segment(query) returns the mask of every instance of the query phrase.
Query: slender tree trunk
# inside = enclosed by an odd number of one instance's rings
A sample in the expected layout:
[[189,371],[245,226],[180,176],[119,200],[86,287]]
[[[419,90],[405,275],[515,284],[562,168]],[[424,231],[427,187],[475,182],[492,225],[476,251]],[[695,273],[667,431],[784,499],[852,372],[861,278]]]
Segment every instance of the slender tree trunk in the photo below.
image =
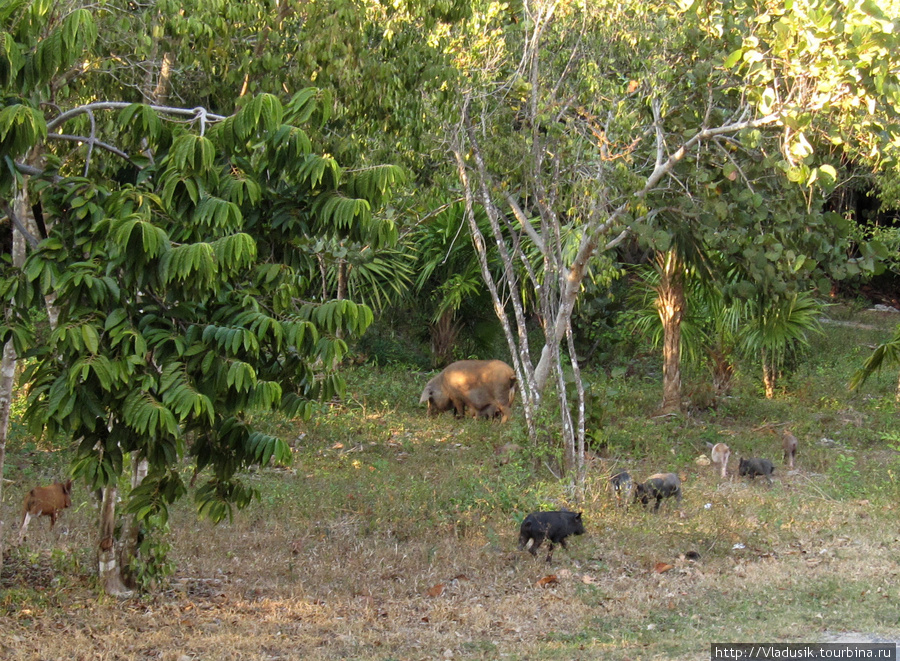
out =
[[[9,421],[13,396],[17,355],[12,340],[4,344],[0,366],[0,502],[2,502],[7,440],[8,440]],[[26,178],[22,187],[16,195],[10,210],[22,225],[26,232],[36,235],[36,227],[31,210]],[[11,217],[10,224],[12,235],[12,260],[14,268],[21,269],[24,265],[26,254],[26,239]],[[0,568],[3,564],[4,543],[6,532],[4,522],[0,518]],[[10,310],[6,311],[6,318],[10,318]]]
[[[14,377],[17,357],[11,340],[5,344],[0,365],[0,502],[2,502],[3,488],[3,478],[5,463],[6,447]],[[0,517],[0,568],[3,565],[5,534],[5,521]]]
[[681,336],[681,323],[683,319],[685,305],[682,267],[679,259],[673,251],[669,251],[662,258],[661,281],[658,289],[657,310],[662,322],[664,335],[663,358],[663,399],[661,409],[663,413],[679,412],[681,408],[681,358],[680,354]]
[[763,349],[762,356],[763,380],[766,398],[770,399],[774,398],[776,381],[776,368],[772,363],[767,352]]
[[[514,329],[506,312],[497,283],[494,279],[489,267],[485,239],[475,219],[475,187],[470,181],[461,139],[464,134],[472,137],[466,108],[464,108],[464,127],[460,127],[452,150],[456,161],[459,178],[463,188],[466,214],[482,276],[490,292],[495,313],[503,328],[510,349],[513,366],[516,372],[518,389],[521,395],[529,438],[532,442],[536,441],[535,413],[540,401],[540,392],[535,383],[527,340],[524,307],[518,294],[515,280],[511,257],[502,237],[498,212],[492,201],[485,182],[480,182],[481,202],[487,211],[505,268],[504,283],[508,286],[516,325]],[[471,139],[471,147],[475,156],[478,174],[484,178],[487,174],[476,141]]]
[[122,580],[121,569],[117,558],[115,534],[115,511],[118,494],[116,486],[108,486],[103,489],[103,496],[100,515],[100,541],[98,551],[98,563],[100,584],[106,593],[115,596],[124,596],[131,593]]
[[575,483],[579,490],[579,497],[583,496],[583,488],[586,476],[585,469],[585,436],[586,432],[585,425],[585,391],[578,361],[573,332],[570,325],[567,334],[567,340],[578,398],[577,428],[573,432],[572,438],[566,440],[573,445],[574,463],[567,468],[575,470]]
[[[119,546],[119,565],[123,584],[130,588],[136,588],[136,582],[128,569],[137,555],[140,535],[140,527],[136,515],[132,515],[125,522],[121,537],[121,542]],[[148,460],[135,453],[132,457],[132,478],[131,483],[132,491],[142,483],[148,472],[149,466]]]

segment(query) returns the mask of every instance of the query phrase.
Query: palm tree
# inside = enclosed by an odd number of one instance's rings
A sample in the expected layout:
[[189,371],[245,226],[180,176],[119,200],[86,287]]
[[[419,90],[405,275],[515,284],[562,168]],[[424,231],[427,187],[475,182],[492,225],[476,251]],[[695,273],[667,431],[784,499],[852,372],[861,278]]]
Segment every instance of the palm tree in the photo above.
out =
[[776,379],[790,350],[808,345],[808,332],[820,330],[819,318],[824,306],[809,293],[804,291],[772,296],[762,291],[744,303],[746,322],[739,336],[741,348],[747,355],[759,355],[761,359],[766,398],[774,397]]
[[714,279],[703,242],[691,229],[688,223],[673,222],[670,226],[671,240],[666,250],[655,250],[652,277],[646,281],[655,294],[653,305],[661,323],[663,354],[663,395],[661,413],[681,411],[681,361],[683,323],[686,317],[688,300],[686,294],[688,288],[695,288]]

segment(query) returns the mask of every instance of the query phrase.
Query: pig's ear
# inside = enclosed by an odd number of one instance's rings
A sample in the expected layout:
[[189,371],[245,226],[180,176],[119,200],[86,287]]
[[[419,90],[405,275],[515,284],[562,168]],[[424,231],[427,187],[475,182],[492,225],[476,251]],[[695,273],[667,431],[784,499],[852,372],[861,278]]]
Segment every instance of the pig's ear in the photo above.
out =
[[575,518],[580,520],[582,517],[582,512],[578,512],[580,513],[577,513]]

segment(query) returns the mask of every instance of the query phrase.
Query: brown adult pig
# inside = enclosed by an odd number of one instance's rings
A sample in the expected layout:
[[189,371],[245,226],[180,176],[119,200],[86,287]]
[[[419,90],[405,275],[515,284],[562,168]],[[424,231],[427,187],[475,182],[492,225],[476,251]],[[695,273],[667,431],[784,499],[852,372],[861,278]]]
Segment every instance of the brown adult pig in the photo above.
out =
[[453,363],[428,382],[423,391],[419,403],[427,403],[430,415],[453,409],[457,417],[465,415],[467,407],[472,417],[492,417],[497,414],[502,422],[506,422],[510,417],[516,386],[516,376],[512,368],[501,360],[466,360]]

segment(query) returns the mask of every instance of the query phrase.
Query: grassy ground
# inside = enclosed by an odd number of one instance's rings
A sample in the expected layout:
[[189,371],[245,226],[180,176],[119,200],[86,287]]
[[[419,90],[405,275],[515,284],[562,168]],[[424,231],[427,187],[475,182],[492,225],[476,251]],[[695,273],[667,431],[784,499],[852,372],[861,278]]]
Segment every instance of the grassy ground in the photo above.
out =
[[[499,659],[708,659],[710,642],[764,641],[805,642],[824,640],[829,632],[865,631],[899,639],[900,566],[895,550],[900,537],[900,437],[893,371],[875,377],[858,394],[845,391],[849,375],[875,344],[888,338],[898,319],[865,312],[825,326],[806,359],[784,378],[776,400],[762,399],[756,373],[739,373],[734,393],[710,410],[692,410],[680,417],[651,418],[660,396],[658,360],[634,362],[627,376],[589,375],[605,395],[582,500],[549,472],[547,454],[527,444],[521,425],[427,417],[415,402],[428,375],[403,369],[359,368],[348,375],[349,389],[343,406],[324,409],[311,422],[267,421],[295,443],[293,467],[258,471],[249,477],[263,497],[225,525],[198,522],[187,502],[173,510],[171,541],[179,571],[154,595],[119,601],[97,596],[92,556],[96,511],[81,484],[53,534],[45,521],[32,524],[27,545],[9,551],[0,580],[0,657],[11,659]],[[558,549],[551,564],[516,550],[518,525],[528,511],[564,507],[583,510],[587,535],[571,538],[568,551]],[[606,476],[625,468],[639,480],[657,471],[678,471],[685,479],[682,510],[669,503],[656,516],[639,508],[619,509],[606,488]],[[66,457],[24,446],[11,454],[2,509],[2,520],[15,523],[25,490],[63,475]],[[775,484],[719,479],[712,467],[696,463],[710,441],[731,445],[733,473],[739,456],[764,456],[777,463]],[[788,422],[801,443],[796,472],[788,474],[780,462],[780,440],[763,426]],[[510,456],[497,451],[510,442],[522,447]]]

